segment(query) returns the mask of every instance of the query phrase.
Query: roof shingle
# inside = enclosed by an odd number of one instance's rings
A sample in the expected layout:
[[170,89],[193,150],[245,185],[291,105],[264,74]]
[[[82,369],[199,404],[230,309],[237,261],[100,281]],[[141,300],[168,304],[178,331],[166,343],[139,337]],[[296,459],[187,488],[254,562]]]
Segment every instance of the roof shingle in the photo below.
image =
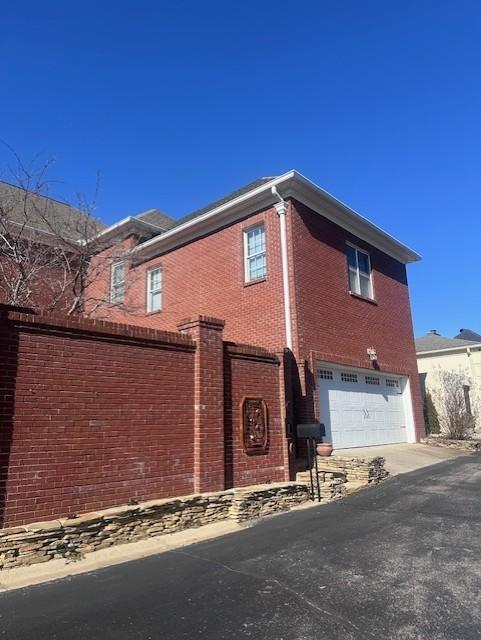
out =
[[189,214],[188,214],[177,220],[175,226],[177,226],[200,216],[246,193],[274,179],[275,175],[271,177],[266,177],[255,180],[230,193],[224,197],[209,204]]
[[415,340],[416,353],[461,347],[466,347],[480,342],[481,341],[476,341],[445,337],[433,332],[429,332],[428,334]]
[[135,218],[156,226],[165,231],[177,225],[177,221],[166,214],[156,209],[151,209],[143,213],[134,216]]
[[454,335],[454,339],[462,339],[472,341],[477,341],[481,342],[481,335],[469,329],[461,329],[459,334],[455,336]]
[[14,185],[0,181],[0,205],[3,213],[9,222],[27,227],[43,233],[53,234],[65,239],[77,241],[85,239],[105,228],[104,224],[99,220],[65,203],[43,195],[32,193]]

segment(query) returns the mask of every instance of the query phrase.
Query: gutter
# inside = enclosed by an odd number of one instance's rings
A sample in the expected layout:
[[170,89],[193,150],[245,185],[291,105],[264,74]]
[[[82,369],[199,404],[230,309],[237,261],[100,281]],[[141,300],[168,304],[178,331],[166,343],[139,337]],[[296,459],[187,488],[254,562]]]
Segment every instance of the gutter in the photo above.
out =
[[417,357],[429,356],[452,352],[462,352],[466,351],[470,353],[471,349],[481,349],[481,343],[472,343],[472,344],[454,347],[425,351],[416,352]]
[[82,241],[83,244],[87,244],[95,240],[101,240],[106,237],[113,235],[124,227],[131,225],[138,228],[140,227],[150,231],[158,232],[160,236],[163,231],[161,227],[139,219],[133,216],[129,216],[99,232],[86,241]]
[[[208,221],[212,218],[221,214],[236,206],[244,204],[256,196],[263,194],[271,195],[271,191],[272,187],[290,178],[294,177],[295,171],[291,171],[262,185],[232,200],[204,213],[197,217],[187,221],[169,230],[162,234],[162,240],[164,241],[177,235],[182,235],[183,232],[203,223]],[[158,242],[159,238],[153,238],[137,246],[133,251],[139,253],[147,250]]]
[[274,205],[278,215],[280,223],[280,235],[281,253],[282,273],[284,308],[285,333],[286,337],[286,346],[291,352],[293,347],[292,338],[291,313],[290,291],[289,284],[288,253],[287,238],[286,219],[288,208],[288,204],[281,196],[277,190],[276,186],[271,186],[271,193],[279,200]]

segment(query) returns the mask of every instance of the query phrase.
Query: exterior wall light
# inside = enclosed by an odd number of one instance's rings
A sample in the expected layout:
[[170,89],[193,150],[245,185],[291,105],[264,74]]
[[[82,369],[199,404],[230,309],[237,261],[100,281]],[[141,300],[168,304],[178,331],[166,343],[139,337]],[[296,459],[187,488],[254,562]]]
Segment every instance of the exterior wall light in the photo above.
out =
[[374,347],[371,347],[367,348],[367,354],[368,354],[371,361],[373,362],[377,361],[377,352],[375,348]]

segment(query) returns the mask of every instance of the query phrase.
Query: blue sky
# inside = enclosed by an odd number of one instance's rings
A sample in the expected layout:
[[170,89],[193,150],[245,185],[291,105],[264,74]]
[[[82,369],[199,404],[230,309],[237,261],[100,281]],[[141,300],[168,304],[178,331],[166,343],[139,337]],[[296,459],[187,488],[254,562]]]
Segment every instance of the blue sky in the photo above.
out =
[[[108,223],[155,206],[177,218],[256,178],[295,168],[422,254],[425,260],[408,268],[416,335],[433,328],[452,336],[463,326],[481,331],[480,251],[481,209],[481,3],[477,0],[316,0],[282,4],[278,2],[150,2],[146,1],[18,2],[2,6],[0,136],[24,159],[55,157],[53,195],[72,201],[76,192],[93,195],[97,172],[101,174],[97,213]],[[4,170],[10,155],[0,146],[0,164]]]

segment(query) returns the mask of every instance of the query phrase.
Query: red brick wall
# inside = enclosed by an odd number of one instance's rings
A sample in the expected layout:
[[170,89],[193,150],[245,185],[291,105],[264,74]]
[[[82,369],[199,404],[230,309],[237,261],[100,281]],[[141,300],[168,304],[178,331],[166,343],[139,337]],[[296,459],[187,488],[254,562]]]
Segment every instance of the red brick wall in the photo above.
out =
[[[129,270],[128,278],[132,284],[129,288],[124,309],[112,309],[108,315],[105,309],[99,310],[98,316],[117,322],[126,322],[174,331],[183,318],[199,314],[225,319],[224,337],[228,340],[246,342],[272,350],[281,349],[285,346],[279,232],[279,221],[276,211],[272,208],[134,267]],[[267,276],[264,281],[248,284],[244,284],[243,230],[259,222],[265,222],[267,253]],[[146,296],[147,270],[158,265],[163,269],[163,309],[159,312],[146,314]],[[107,272],[92,289],[93,297],[104,297],[108,287]]]
[[[306,419],[312,418],[318,411],[315,389],[315,360],[323,360],[361,367],[372,367],[365,349],[372,346],[377,350],[380,371],[409,375],[418,437],[424,433],[424,427],[415,352],[413,330],[405,266],[393,258],[355,237],[342,228],[297,202],[292,202],[290,217],[290,240],[292,244],[298,347],[296,356],[300,362],[301,395],[306,394],[303,404]],[[345,241],[350,241],[371,254],[375,304],[349,294]],[[306,359],[308,364],[303,372],[302,364]]]
[[224,325],[223,321],[211,317],[202,316],[195,318],[186,319],[178,325],[180,331],[189,335],[196,341],[195,374],[193,400],[195,407],[193,449],[194,447],[194,491],[199,492],[218,491],[224,489],[224,382],[222,333]]
[[97,334],[84,322],[85,329],[75,330],[75,324],[65,327],[42,327],[29,316],[20,316],[6,325],[2,323],[2,347],[8,348],[8,368],[2,367],[2,387],[7,382],[14,397],[13,416],[8,416],[9,407],[2,407],[2,463],[8,462],[4,507],[4,524],[9,525],[126,503],[131,498],[139,500],[191,493],[193,489],[193,412],[192,393],[194,369],[194,345],[187,337],[154,335],[147,339],[148,330],[127,330],[119,335]]
[[[290,384],[296,401],[297,413],[291,421],[311,420],[319,416],[315,392],[315,360],[320,359],[362,367],[371,367],[366,351],[368,345],[377,348],[381,369],[410,376],[418,435],[424,431],[414,346],[414,341],[405,266],[381,251],[359,240],[337,225],[299,203],[290,200],[287,217],[289,240],[288,245],[294,356],[301,368],[297,373],[294,369]],[[200,313],[225,319],[224,338],[261,346],[277,352],[285,347],[285,336],[279,231],[279,219],[274,209],[269,209],[135,267],[129,274],[132,283],[126,303],[128,307],[138,309],[134,313],[118,310],[112,312],[111,319],[173,330],[181,318]],[[372,259],[376,305],[349,295],[345,248],[347,240],[369,251]],[[266,224],[268,272],[266,281],[245,286],[244,275],[242,230],[260,221]],[[146,270],[159,264],[163,271],[163,310],[157,313],[145,315]]]
[[[56,268],[51,265],[38,269],[35,276],[28,279],[25,287],[20,287],[16,297],[12,297],[12,291],[18,279],[18,268],[14,266],[4,257],[0,257],[1,264],[0,291],[0,305],[16,299],[18,305],[26,306],[40,310],[47,310],[64,313],[68,312],[74,301],[74,297],[68,285],[63,292],[65,273],[61,268]],[[45,248],[39,244],[39,252],[45,256]],[[22,267],[32,266],[27,259]]]
[[[225,483],[225,457],[229,459],[231,477],[241,485],[284,479],[280,467],[283,433],[280,423],[279,368],[274,356],[251,347],[238,347],[248,360],[234,360],[231,377],[224,382],[224,351],[222,345],[222,322],[204,318],[198,319],[196,341],[187,335],[75,317],[30,314],[0,307],[0,526],[10,526],[125,504],[131,499],[139,501],[223,488]],[[271,412],[272,438],[269,454],[252,459],[229,446],[224,457],[224,402],[228,413],[242,395],[254,392],[265,396]]]
[[[282,481],[289,480],[289,464],[285,431],[285,426],[282,420],[280,398],[279,361],[271,356],[257,352],[251,348],[234,345],[227,345],[225,351],[225,379],[226,385],[225,408],[225,458],[226,486],[242,486],[273,481]],[[269,440],[266,454],[254,455],[246,455],[243,448],[241,413],[241,404],[245,397],[262,397],[267,405],[269,424]]]

